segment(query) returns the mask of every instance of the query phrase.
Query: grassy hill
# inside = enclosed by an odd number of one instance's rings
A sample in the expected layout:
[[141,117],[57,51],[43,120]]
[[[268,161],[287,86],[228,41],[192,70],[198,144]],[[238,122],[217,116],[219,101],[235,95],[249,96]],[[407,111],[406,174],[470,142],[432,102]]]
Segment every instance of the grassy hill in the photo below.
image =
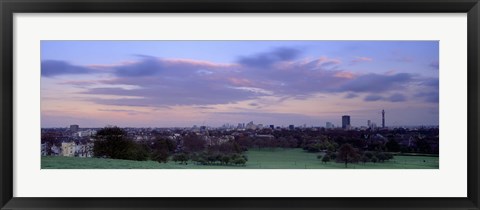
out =
[[[309,153],[305,152],[301,149],[259,149],[255,150],[251,150],[246,153],[249,159],[246,166],[199,165],[190,162],[188,165],[178,164],[172,161],[165,163],[159,163],[155,161],[137,161],[94,158],[60,157],[42,157],[41,162],[42,169],[344,169],[345,167],[343,163],[330,162],[326,164],[317,159],[318,153]],[[427,156],[397,156],[391,160],[381,163],[368,163],[348,164],[348,168],[363,169],[439,169],[439,158]]]

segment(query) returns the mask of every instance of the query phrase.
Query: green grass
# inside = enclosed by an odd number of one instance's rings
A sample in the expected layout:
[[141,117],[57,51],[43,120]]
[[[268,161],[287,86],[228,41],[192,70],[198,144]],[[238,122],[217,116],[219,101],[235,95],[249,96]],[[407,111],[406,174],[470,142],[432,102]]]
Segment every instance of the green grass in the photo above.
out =
[[[305,152],[301,149],[257,149],[246,152],[249,160],[245,166],[200,165],[193,164],[191,162],[187,165],[178,164],[171,161],[167,163],[160,163],[153,161],[138,161],[92,158],[58,157],[52,157],[50,156],[41,158],[41,165],[42,169],[344,169],[345,167],[343,163],[330,162],[325,164],[316,158],[319,153],[309,153]],[[381,163],[368,163],[348,164],[348,168],[363,169],[439,169],[439,157],[421,156],[394,156],[394,159]]]

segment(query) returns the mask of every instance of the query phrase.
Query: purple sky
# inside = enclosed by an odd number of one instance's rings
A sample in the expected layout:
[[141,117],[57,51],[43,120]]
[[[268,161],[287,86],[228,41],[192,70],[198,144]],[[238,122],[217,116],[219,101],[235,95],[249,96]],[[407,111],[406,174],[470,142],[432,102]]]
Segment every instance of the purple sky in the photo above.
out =
[[164,127],[201,125],[218,126],[227,123],[234,124],[250,122],[280,126],[297,125],[324,126],[327,121],[340,126],[341,115],[351,115],[352,126],[364,126],[368,120],[381,125],[381,110],[386,109],[386,126],[419,125],[438,125],[439,69],[438,41],[41,41],[41,103],[42,127],[65,127],[71,124],[78,124],[82,127],[101,127],[108,125],[135,127]]

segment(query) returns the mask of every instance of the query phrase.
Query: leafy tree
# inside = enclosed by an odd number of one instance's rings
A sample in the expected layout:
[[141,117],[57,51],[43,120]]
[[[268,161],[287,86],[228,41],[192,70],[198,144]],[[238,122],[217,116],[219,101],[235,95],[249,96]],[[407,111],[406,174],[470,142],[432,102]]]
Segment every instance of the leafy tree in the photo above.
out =
[[356,160],[356,158],[357,160],[359,155],[357,151],[352,145],[347,143],[348,144],[343,144],[338,150],[337,160],[338,159],[340,161],[345,163],[345,167],[347,168],[347,164]]
[[361,157],[361,161],[365,164],[365,163],[370,161],[370,157],[369,159],[365,154]]
[[154,155],[153,158],[153,160],[158,161],[160,163],[165,163],[167,162],[169,157],[169,153],[168,150],[164,149],[160,149],[162,150],[157,150]]
[[152,159],[157,161],[161,163],[165,163],[167,162],[170,155],[175,149],[175,144],[172,140],[163,138],[157,138],[153,143],[153,155]]
[[142,145],[136,143],[132,140],[127,137],[125,132],[123,129],[116,127],[106,127],[99,130],[95,136],[95,141],[93,151],[95,157],[105,157],[114,159],[141,160],[147,160],[148,156],[148,152],[146,148]]
[[424,139],[418,139],[416,142],[417,149],[419,153],[429,153],[431,152],[431,148],[429,143]]
[[221,158],[221,162],[226,165],[228,165],[231,159],[232,158],[228,155],[223,155]]
[[246,161],[243,157],[239,156],[232,160],[232,162],[236,165],[245,165]]
[[192,152],[196,152],[204,150],[206,142],[200,137],[193,133],[188,135],[183,138],[183,146],[185,151],[189,153]]
[[389,139],[385,146],[386,146],[387,150],[390,152],[399,152],[400,150],[400,146],[397,141],[396,141],[392,138],[393,139]]
[[187,164],[188,159],[189,161],[189,156],[185,153],[178,153],[180,154],[175,154],[172,158],[172,160],[176,162],[180,162],[180,164]]
[[366,157],[369,159],[370,159],[375,155],[371,152],[365,152],[364,155]]
[[329,156],[331,160],[333,160],[337,159],[337,154],[333,152],[329,153]]
[[322,158],[322,162],[325,163],[329,162],[330,160],[330,156],[326,155]]

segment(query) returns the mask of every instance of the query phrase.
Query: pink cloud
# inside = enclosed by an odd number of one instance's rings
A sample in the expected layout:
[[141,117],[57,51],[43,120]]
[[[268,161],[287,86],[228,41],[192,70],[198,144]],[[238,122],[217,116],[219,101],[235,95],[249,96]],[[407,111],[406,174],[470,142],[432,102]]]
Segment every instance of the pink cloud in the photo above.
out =
[[356,75],[350,72],[342,71],[340,72],[339,72],[335,74],[334,73],[334,77],[342,78],[347,79],[351,79],[355,78]]
[[354,63],[367,62],[369,62],[373,61],[373,58],[367,57],[357,57],[350,62]]
[[239,78],[231,77],[227,79],[229,80],[228,81],[232,84],[236,86],[253,86],[253,82],[245,78]]
[[199,66],[211,68],[226,68],[236,66],[239,64],[227,64],[217,63],[206,61],[197,60],[189,59],[177,58],[173,58],[175,59],[158,59],[168,65],[179,65],[184,64],[194,66]]
[[394,69],[391,69],[387,71],[383,74],[388,75],[392,75],[396,73],[398,71]]

